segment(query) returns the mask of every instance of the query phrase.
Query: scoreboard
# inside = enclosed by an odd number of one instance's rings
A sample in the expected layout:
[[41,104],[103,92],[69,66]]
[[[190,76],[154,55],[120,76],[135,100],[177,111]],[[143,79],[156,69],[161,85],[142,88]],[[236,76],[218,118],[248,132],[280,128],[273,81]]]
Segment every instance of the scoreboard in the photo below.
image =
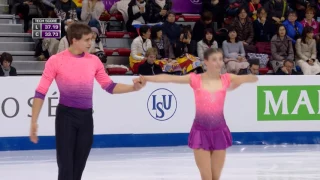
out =
[[33,39],[52,38],[60,39],[61,37],[61,19],[57,18],[33,18],[32,21],[32,37]]

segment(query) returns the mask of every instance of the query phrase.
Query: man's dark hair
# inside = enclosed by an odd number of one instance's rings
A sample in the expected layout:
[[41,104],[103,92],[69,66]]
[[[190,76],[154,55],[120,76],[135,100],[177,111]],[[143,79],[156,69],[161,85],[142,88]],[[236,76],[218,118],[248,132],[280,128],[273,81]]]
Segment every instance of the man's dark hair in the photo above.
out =
[[87,25],[82,23],[75,23],[77,22],[73,23],[69,26],[68,25],[67,34],[67,39],[69,42],[71,46],[73,42],[71,41],[74,39],[79,40],[81,39],[83,35],[87,35],[91,33],[92,33],[92,32],[91,28]]
[[201,15],[201,19],[203,22],[206,21],[212,20],[213,16],[212,12],[208,11],[204,11]]
[[143,34],[146,34],[150,28],[150,27],[146,25],[142,25],[139,30],[140,32],[140,36],[143,36]]
[[260,60],[256,58],[252,58],[254,59],[250,59],[249,62],[249,66],[252,67],[253,65],[257,65],[260,66]]

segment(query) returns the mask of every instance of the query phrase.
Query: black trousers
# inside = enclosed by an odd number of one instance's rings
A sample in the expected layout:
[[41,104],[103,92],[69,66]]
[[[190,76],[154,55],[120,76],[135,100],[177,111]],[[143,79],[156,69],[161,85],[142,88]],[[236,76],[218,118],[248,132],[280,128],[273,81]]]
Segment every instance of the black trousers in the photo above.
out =
[[58,168],[59,169],[58,176],[58,180],[81,180],[82,174],[85,168],[87,159],[89,155],[93,141],[93,113],[92,109],[84,110],[75,108],[67,107],[63,105],[59,104],[56,110],[56,120],[55,124],[56,142],[56,152]]

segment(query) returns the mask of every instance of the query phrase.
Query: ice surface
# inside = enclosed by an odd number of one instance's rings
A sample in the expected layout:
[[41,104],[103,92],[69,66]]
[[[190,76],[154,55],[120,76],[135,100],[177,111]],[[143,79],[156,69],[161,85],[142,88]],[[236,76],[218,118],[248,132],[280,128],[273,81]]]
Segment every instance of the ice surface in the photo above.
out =
[[[183,180],[200,180],[198,170],[195,164],[192,151],[187,147],[181,147],[134,148],[92,149],[82,180]],[[316,180],[320,180],[320,145],[276,145],[274,146],[234,146],[228,149],[227,157],[225,166],[221,180]],[[50,150],[44,151],[22,151],[0,152],[0,180],[57,180],[57,168],[55,156],[55,151]]]

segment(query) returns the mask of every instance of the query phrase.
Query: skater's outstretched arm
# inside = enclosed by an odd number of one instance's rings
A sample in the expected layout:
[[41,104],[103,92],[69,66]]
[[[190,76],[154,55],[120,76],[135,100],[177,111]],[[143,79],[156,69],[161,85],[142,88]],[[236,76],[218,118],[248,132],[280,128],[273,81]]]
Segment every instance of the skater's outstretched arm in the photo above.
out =
[[131,85],[124,84],[118,83],[113,82],[106,72],[104,67],[100,60],[97,58],[96,64],[97,62],[97,69],[95,77],[96,79],[103,89],[112,94],[119,94],[132,92],[137,91],[144,87],[145,85],[145,81],[140,80],[139,82],[135,82]]
[[241,85],[245,83],[253,83],[258,81],[258,77],[255,75],[238,75],[230,74],[231,78],[231,89],[235,89]]
[[163,83],[170,83],[185,84],[189,84],[190,82],[190,75],[179,76],[175,75],[161,74],[160,75],[148,76],[144,76],[140,79],[146,79],[144,80],[148,82]]

